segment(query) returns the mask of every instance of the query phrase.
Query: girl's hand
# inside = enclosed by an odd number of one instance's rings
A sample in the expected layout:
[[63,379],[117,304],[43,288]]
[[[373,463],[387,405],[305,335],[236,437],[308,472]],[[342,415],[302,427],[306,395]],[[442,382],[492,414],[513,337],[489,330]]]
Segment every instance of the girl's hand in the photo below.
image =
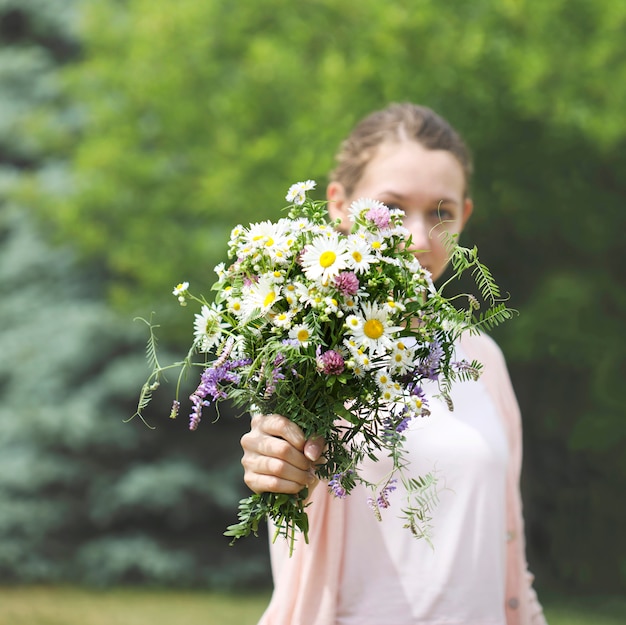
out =
[[244,480],[250,489],[256,493],[269,492],[295,494],[307,485],[311,491],[318,481],[314,473],[314,467],[321,455],[324,448],[324,439],[312,438],[307,441],[302,430],[294,423],[282,415],[273,414],[269,415],[254,415],[251,422],[251,430],[240,439],[244,453],[241,461],[244,468]]

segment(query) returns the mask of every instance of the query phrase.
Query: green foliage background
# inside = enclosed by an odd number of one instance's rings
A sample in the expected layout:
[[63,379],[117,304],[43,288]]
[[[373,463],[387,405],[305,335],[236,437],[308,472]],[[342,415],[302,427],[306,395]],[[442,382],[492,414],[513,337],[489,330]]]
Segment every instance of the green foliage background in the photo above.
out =
[[[95,554],[103,582],[125,577],[134,567],[115,564],[120,554],[179,553],[180,569],[202,570],[201,580],[214,580],[211,561],[196,563],[197,553],[221,532],[197,531],[205,518],[219,523],[216,488],[237,494],[236,425],[206,424],[192,437],[164,422],[169,397],[163,392],[156,431],[138,431],[135,423],[120,428],[120,416],[135,397],[131,381],[142,377],[136,332],[130,330],[132,316],[156,310],[172,350],[188,339],[191,313],[181,314],[169,292],[183,278],[205,292],[213,281],[212,267],[224,257],[228,233],[235,223],[278,217],[289,183],[311,177],[323,185],[338,143],[361,116],[392,101],[412,100],[434,107],[462,131],[476,155],[475,213],[464,240],[478,243],[481,255],[522,314],[496,335],[506,354],[523,411],[526,443],[524,487],[530,561],[540,584],[588,589],[618,589],[626,582],[623,493],[626,471],[623,376],[626,362],[622,325],[625,314],[623,251],[626,151],[626,5],[610,0],[474,0],[390,0],[229,3],[217,0],[105,0],[0,1],[0,109],[0,174],[3,214],[28,213],[31,219],[5,225],[5,242],[27,230],[75,255],[61,273],[95,309],[90,332],[97,334],[100,315],[114,324],[106,347],[119,343],[128,347],[111,353],[73,323],[61,324],[77,306],[72,297],[42,277],[40,289],[22,302],[23,315],[56,301],[63,312],[0,329],[0,347],[8,334],[22,347],[32,341],[33,326],[53,335],[62,327],[73,349],[64,358],[57,347],[38,341],[35,358],[25,360],[1,346],[5,399],[0,430],[24,428],[26,387],[16,381],[34,377],[42,361],[57,375],[56,410],[68,420],[63,428],[53,414],[35,422],[57,422],[57,432],[85,428],[83,455],[101,444],[94,423],[108,432],[106,460],[91,473],[97,481],[114,467],[112,485],[138,471],[132,515],[112,505],[104,543],[90,534],[93,512],[62,514],[58,527],[79,523],[89,537],[63,540],[79,553]],[[53,450],[53,463],[75,462],[87,491],[93,488],[73,450],[22,431],[24,454]],[[17,277],[2,284],[1,314],[10,314],[18,284],[27,281],[31,253],[10,261]],[[230,440],[232,479],[216,480],[206,462]],[[191,538],[176,547],[160,516],[190,506],[179,525]],[[191,486],[196,467],[204,477],[200,491],[182,504],[165,485],[179,479]],[[30,461],[16,483],[22,501],[43,497]],[[156,566],[135,567],[136,578],[169,581],[173,575]],[[128,369],[123,384],[88,364],[94,360]],[[59,538],[46,529],[23,548],[39,553]],[[117,550],[107,542],[143,532],[131,551]],[[56,264],[44,255],[66,253],[39,247],[41,275]],[[103,397],[86,412],[74,404],[83,393]],[[28,578],[14,558],[4,575]],[[70,375],[70,365],[94,373],[79,380]],[[112,489],[91,495],[97,509]],[[1,521],[0,532],[11,537],[12,522]],[[263,568],[263,545],[256,545],[255,560]],[[0,484],[0,500],[11,489]],[[152,504],[163,490],[172,494]],[[15,445],[7,434],[0,445]],[[44,498],[58,512],[56,499]]]

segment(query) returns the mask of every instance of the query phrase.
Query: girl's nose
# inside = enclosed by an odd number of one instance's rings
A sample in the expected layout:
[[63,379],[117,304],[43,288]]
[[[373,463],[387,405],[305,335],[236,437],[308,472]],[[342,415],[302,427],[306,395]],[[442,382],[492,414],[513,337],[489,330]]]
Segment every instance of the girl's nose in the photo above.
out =
[[422,215],[417,216],[411,216],[410,220],[405,220],[404,225],[410,232],[412,239],[410,249],[417,252],[420,251],[429,251],[430,247],[430,239],[428,227]]

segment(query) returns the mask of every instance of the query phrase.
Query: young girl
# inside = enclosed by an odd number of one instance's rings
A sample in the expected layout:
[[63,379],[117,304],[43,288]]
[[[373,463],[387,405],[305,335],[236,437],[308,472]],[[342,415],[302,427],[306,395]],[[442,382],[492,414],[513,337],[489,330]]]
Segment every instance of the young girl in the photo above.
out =
[[[308,509],[310,528],[309,545],[300,539],[291,558],[281,538],[271,547],[274,593],[261,625],[540,625],[546,622],[527,573],[519,484],[521,464],[521,426],[518,408],[501,351],[489,337],[465,335],[456,348],[459,357],[479,360],[484,366],[480,380],[456,383],[452,393],[455,410],[451,412],[431,394],[429,398],[430,417],[415,420],[406,432],[405,449],[417,476],[436,470],[442,486],[432,520],[432,546],[414,537],[394,510],[394,499],[399,513],[403,492],[391,493],[391,506],[378,521],[367,505],[368,492],[359,485],[347,499],[336,499],[325,485],[317,485],[313,467],[322,455],[324,441],[305,438],[300,428],[282,415],[256,415],[242,442],[246,484],[255,492],[297,493],[306,485],[312,492]],[[438,280],[448,262],[442,232],[459,235],[474,209],[467,190],[472,168],[467,148],[452,126],[428,108],[407,104],[394,104],[361,120],[341,147],[327,192],[330,217],[341,219],[340,229],[348,230],[348,208],[353,201],[367,196],[403,210],[417,259]],[[387,457],[364,465],[364,476],[376,484],[389,469]]]

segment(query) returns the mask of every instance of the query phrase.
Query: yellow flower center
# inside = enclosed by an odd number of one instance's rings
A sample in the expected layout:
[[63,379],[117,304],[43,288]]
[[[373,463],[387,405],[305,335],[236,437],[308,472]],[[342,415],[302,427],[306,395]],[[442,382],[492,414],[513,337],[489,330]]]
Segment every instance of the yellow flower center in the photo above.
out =
[[275,242],[273,238],[271,237],[267,237],[267,241],[266,239],[265,244],[266,247],[270,247],[274,245]]
[[321,254],[319,261],[320,265],[325,268],[330,267],[335,262],[336,258],[336,254],[332,251],[326,251]]
[[357,262],[357,263],[362,261],[362,254],[358,251],[354,251],[352,254],[353,259]]
[[235,311],[239,311],[241,308],[241,303],[239,302],[234,302],[232,306],[232,309]]
[[371,319],[366,321],[363,328],[364,333],[368,338],[376,340],[380,338],[383,334],[384,330],[384,326],[379,320],[375,319]]
[[276,297],[276,294],[272,291],[270,291],[266,296],[263,303],[264,307],[267,307],[271,305],[274,301]]
[[381,243],[379,241],[375,241],[372,243],[372,247],[375,249],[379,249],[381,247]]
[[297,338],[300,342],[304,342],[308,340],[309,336],[309,330],[303,328],[299,330],[297,334]]

